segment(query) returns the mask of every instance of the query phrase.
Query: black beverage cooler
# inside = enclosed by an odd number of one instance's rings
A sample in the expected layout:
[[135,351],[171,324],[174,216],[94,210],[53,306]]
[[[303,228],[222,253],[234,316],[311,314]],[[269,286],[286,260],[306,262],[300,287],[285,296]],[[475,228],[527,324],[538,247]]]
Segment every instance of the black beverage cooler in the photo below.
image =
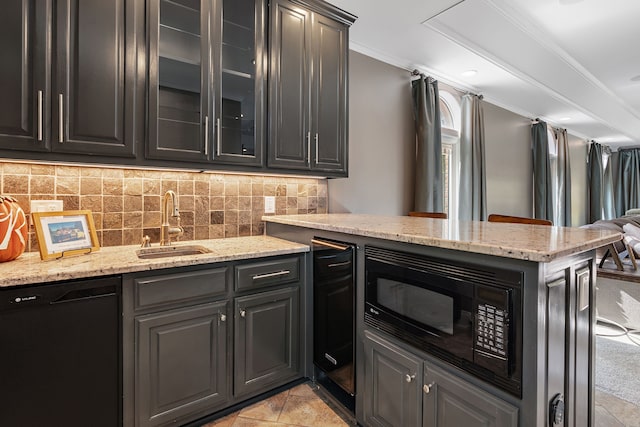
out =
[[317,375],[317,381],[322,385],[349,409],[353,411],[355,391],[354,341],[355,331],[354,327],[355,281],[355,265],[354,261],[355,245],[318,238],[313,238],[314,315],[313,319],[314,341],[314,363]]

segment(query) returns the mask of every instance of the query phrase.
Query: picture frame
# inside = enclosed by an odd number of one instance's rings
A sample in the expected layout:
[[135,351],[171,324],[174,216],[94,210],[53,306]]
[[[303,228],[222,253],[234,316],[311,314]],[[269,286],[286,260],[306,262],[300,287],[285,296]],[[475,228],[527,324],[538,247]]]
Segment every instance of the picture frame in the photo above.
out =
[[42,260],[56,259],[69,256],[91,253],[96,251],[100,248],[91,210],[75,210],[73,211],[58,211],[36,212],[31,213],[33,223],[35,228],[40,254]]

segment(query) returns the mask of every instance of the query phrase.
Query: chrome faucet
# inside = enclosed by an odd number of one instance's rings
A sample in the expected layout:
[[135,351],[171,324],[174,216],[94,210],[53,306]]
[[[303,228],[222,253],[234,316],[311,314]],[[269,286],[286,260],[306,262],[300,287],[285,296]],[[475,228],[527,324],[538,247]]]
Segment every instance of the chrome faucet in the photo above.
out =
[[[171,190],[167,190],[163,197],[162,208],[161,214],[162,218],[160,244],[161,246],[170,245],[171,243],[172,236],[180,237],[183,234],[184,230],[179,224],[180,217],[177,199],[175,192]],[[172,211],[171,216],[178,219],[178,226],[172,227],[169,223],[169,204],[170,202]]]

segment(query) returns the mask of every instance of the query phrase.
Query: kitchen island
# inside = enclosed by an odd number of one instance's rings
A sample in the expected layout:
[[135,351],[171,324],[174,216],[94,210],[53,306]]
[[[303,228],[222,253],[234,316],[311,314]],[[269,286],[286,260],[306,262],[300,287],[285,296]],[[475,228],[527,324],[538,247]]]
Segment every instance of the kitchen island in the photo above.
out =
[[[357,248],[356,261],[356,419],[363,425],[413,425],[436,426],[472,425],[515,426],[594,426],[594,402],[595,250],[620,239],[619,233],[572,228],[481,222],[462,222],[439,219],[348,214],[321,214],[315,215],[265,216],[267,235],[306,244],[317,238],[355,244]],[[444,268],[468,266],[474,271],[504,271],[519,278],[513,292],[517,313],[511,313],[510,330],[516,334],[504,367],[516,384],[515,388],[503,387],[482,369],[476,369],[447,356],[449,349],[437,353],[432,346],[411,344],[372,322],[365,321],[365,292],[371,285],[367,251],[382,253],[400,253]],[[477,315],[470,322],[478,322]]]

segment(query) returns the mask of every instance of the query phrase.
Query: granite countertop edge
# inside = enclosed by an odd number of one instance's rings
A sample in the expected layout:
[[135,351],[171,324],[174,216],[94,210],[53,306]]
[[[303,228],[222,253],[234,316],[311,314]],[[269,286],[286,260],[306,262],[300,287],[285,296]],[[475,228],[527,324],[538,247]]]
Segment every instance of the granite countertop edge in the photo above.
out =
[[[32,252],[23,254],[18,258],[12,261],[0,263],[0,288],[5,288],[86,278],[156,270],[167,268],[188,266],[290,254],[304,253],[310,250],[309,246],[269,236],[244,237],[176,242],[173,246],[198,245],[208,249],[212,252],[202,254],[166,257],[151,259],[139,259],[136,252],[141,249],[140,245],[105,247],[94,253],[44,261],[40,257],[39,253]],[[154,243],[153,248],[160,247]]]
[[585,229],[574,227],[551,227],[536,225],[521,224],[489,223],[485,221],[472,221],[468,222],[427,218],[354,214],[308,214],[306,215],[291,215],[263,216],[263,221],[275,223],[382,239],[412,244],[422,245],[530,261],[547,263],[563,257],[581,253],[607,245],[621,239],[621,234],[617,232]]

